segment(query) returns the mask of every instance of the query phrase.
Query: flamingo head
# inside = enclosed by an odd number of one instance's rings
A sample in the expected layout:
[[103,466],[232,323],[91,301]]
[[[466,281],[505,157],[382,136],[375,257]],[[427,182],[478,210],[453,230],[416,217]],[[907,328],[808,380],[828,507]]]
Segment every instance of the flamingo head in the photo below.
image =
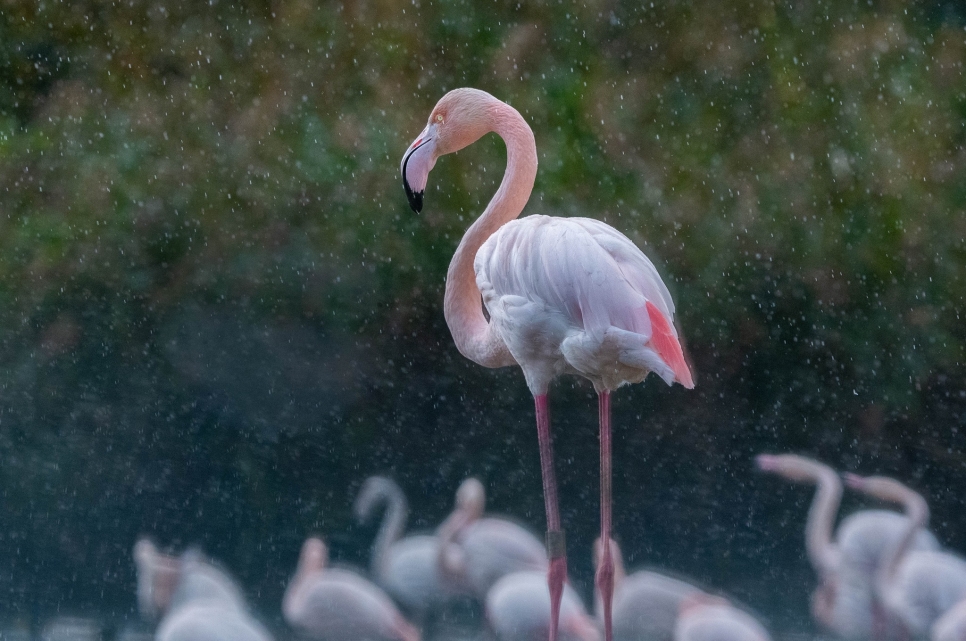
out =
[[415,212],[421,211],[429,173],[440,156],[458,151],[474,142],[493,129],[490,106],[501,104],[497,99],[484,91],[468,88],[453,89],[442,97],[431,112],[427,125],[408,148],[402,159],[400,167],[404,187],[410,204]]
[[298,565],[298,572],[314,572],[321,571],[325,566],[328,560],[328,550],[326,545],[320,538],[310,537],[304,543],[300,555]]
[[361,523],[366,521],[380,502],[387,501],[391,502],[391,497],[395,490],[399,490],[389,478],[378,476],[373,476],[366,479],[357,495],[353,508],[357,520]]
[[470,477],[464,480],[458,489],[456,495],[456,506],[458,511],[462,512],[469,521],[475,520],[481,517],[484,511],[485,503],[485,490],[483,485],[478,479]]
[[816,481],[825,466],[813,460],[793,454],[762,454],[755,457],[757,468],[763,471],[776,474],[792,481],[809,483]]

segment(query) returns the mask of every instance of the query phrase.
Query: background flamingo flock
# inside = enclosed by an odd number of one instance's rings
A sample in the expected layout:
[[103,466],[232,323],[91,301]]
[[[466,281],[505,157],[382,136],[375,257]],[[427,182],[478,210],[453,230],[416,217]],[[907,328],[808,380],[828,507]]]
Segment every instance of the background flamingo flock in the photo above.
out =
[[[157,641],[247,640],[258,641],[287,637],[325,641],[348,638],[393,641],[445,638],[472,639],[489,637],[505,641],[541,640],[549,636],[551,611],[546,552],[525,525],[514,519],[482,513],[485,491],[478,479],[468,478],[455,492],[452,511],[433,532],[403,535],[405,497],[401,488],[388,477],[372,477],[363,483],[354,503],[361,519],[373,516],[376,505],[389,507],[374,544],[368,571],[330,562],[328,544],[320,537],[309,535],[293,562],[292,573],[280,609],[287,629],[271,630],[248,605],[242,589],[227,571],[195,549],[179,554],[162,552],[149,538],[138,541],[132,554],[138,572],[137,598],[145,622],[155,624]],[[927,529],[929,509],[924,498],[902,483],[886,477],[841,475],[819,461],[796,455],[760,455],[755,462],[759,469],[795,482],[817,484],[816,498],[803,520],[804,542],[817,579],[812,605],[817,627],[842,640],[892,641],[903,638],[927,638],[931,641],[961,641],[966,624],[966,560],[942,546]],[[614,568],[613,635],[619,641],[771,641],[767,622],[753,609],[723,593],[666,568],[652,567],[627,572],[619,544],[609,541]],[[602,641],[604,633],[600,587],[594,584],[588,609],[586,587],[566,581],[561,602],[558,634],[569,641]],[[838,521],[839,496],[845,487],[885,504],[882,508],[855,511]],[[600,538],[589,549],[596,568],[604,555]],[[762,475],[754,482],[767,485],[770,479]]]

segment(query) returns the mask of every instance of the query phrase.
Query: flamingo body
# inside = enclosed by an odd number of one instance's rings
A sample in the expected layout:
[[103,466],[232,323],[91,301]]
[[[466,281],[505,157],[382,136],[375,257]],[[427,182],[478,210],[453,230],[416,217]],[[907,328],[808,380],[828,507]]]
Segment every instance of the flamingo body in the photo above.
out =
[[616,585],[613,605],[614,637],[615,641],[671,641],[681,604],[689,598],[704,593],[689,583],[650,571],[637,571],[624,578]]
[[674,629],[674,641],[770,641],[770,635],[758,621],[749,614],[727,603],[707,603],[684,608],[679,617]]
[[419,632],[404,619],[388,596],[378,587],[357,574],[346,570],[326,568],[328,550],[320,539],[310,538],[304,543],[297,570],[283,597],[282,612],[287,623],[305,637],[320,641],[341,641],[345,639],[357,639],[371,641],[419,641]]
[[223,604],[202,602],[189,604],[174,611],[160,623],[155,637],[156,641],[269,641],[273,638],[260,624],[236,609]]
[[900,561],[892,584],[884,596],[885,605],[902,620],[913,635],[922,637],[928,635],[933,625],[946,613],[966,598],[966,560],[954,554],[938,551],[910,551]]
[[[619,641],[672,641],[675,625],[683,605],[690,600],[712,598],[690,583],[652,571],[642,570],[626,575],[620,546],[612,539],[609,546],[615,570],[612,610],[614,640]],[[593,555],[595,569],[599,569],[603,556],[603,547],[600,538],[594,542]],[[597,617],[602,618],[603,605],[600,590],[596,589],[594,593]]]
[[463,581],[472,593],[482,598],[499,579],[508,574],[526,570],[534,570],[546,573],[548,563],[546,549],[529,531],[513,522],[494,518],[486,518],[473,522],[460,532],[455,544],[460,550],[455,553],[462,556]]
[[[545,641],[550,625],[550,594],[547,584],[545,572],[528,571],[508,574],[495,583],[486,597],[486,616],[490,626],[500,641]],[[577,594],[567,585],[563,593],[559,618],[561,638],[566,641],[599,641],[600,635],[592,619],[586,611]]]
[[387,507],[379,532],[373,545],[371,570],[379,585],[388,592],[393,599],[409,612],[422,619],[426,617],[431,609],[440,605],[453,596],[453,591],[445,584],[437,560],[439,556],[439,538],[432,535],[416,535],[400,538],[404,531],[408,514],[408,505],[402,489],[390,479],[374,475],[364,482],[355,503],[355,513],[360,520],[367,520],[379,505],[385,503]]
[[548,566],[547,553],[542,543],[525,528],[510,520],[494,517],[483,518],[486,497],[483,485],[476,478],[468,478],[460,486],[456,495],[456,507],[451,515],[439,528],[440,555],[438,565],[443,571],[449,583],[483,601],[496,581],[508,574],[530,570],[546,572]]
[[[836,529],[835,542],[839,551],[839,569],[833,585],[827,577],[824,584],[817,589],[813,597],[813,609],[817,619],[840,637],[848,639],[866,639],[876,636],[876,626],[894,627],[894,619],[876,620],[881,616],[874,588],[875,577],[892,548],[899,543],[908,524],[908,518],[900,513],[887,510],[861,510],[845,517]],[[919,529],[910,545],[913,551],[933,551],[940,547],[934,535],[926,529]]]
[[966,600],[962,600],[948,611],[933,624],[930,633],[930,641],[966,641]]
[[379,579],[380,584],[390,595],[408,611],[424,615],[434,606],[443,603],[453,597],[453,591],[447,588],[439,571],[437,561],[439,553],[439,543],[437,537],[430,535],[413,535],[400,540],[394,544]]
[[[889,510],[869,509],[852,513],[843,519],[836,530],[835,540],[841,553],[844,572],[853,572],[871,583],[891,548],[900,541],[909,519],[903,514]],[[938,550],[940,546],[938,541],[932,533],[925,529],[919,529],[911,544],[911,550]]]
[[585,218],[564,218],[536,215],[507,222],[483,243],[475,258],[476,283],[497,332],[522,369],[533,392],[545,391],[551,379],[562,373],[576,374],[591,380],[598,389],[614,390],[624,384],[639,382],[652,370],[670,384],[678,379],[686,386],[693,386],[677,337],[669,321],[675,311],[671,296],[650,260],[627,237],[601,221]]

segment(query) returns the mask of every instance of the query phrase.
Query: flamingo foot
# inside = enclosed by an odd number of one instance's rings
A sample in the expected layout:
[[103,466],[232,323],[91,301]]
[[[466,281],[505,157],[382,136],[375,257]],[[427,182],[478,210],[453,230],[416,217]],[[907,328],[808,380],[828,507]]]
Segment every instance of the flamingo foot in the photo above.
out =
[[559,622],[559,616],[562,598],[564,584],[567,574],[567,563],[565,554],[550,558],[549,562],[548,575],[548,585],[550,593],[551,615],[549,633],[549,641],[556,641],[557,637]]

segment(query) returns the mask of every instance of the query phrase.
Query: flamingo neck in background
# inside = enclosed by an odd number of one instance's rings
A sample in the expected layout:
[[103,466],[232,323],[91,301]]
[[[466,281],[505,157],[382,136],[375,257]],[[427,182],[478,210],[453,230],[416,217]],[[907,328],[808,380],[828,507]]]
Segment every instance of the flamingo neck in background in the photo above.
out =
[[836,573],[838,568],[839,550],[833,539],[834,522],[840,505],[842,493],[842,485],[837,474],[830,468],[815,462],[813,474],[817,488],[808,514],[806,528],[806,550],[815,571],[822,577]]
[[408,507],[406,499],[401,489],[393,482],[386,479],[378,486],[377,500],[385,501],[386,509],[380,528],[373,545],[372,564],[373,573],[377,576],[384,577],[388,571],[389,549],[403,535],[408,515]]
[[477,252],[484,242],[503,225],[519,216],[531,194],[537,169],[537,153],[532,131],[517,110],[489,96],[492,101],[484,112],[490,120],[490,128],[505,141],[507,149],[507,166],[500,186],[481,216],[469,227],[452,258],[447,275],[444,302],[444,314],[457,348],[467,358],[485,367],[498,367],[516,364],[502,340],[490,327],[483,314],[481,296],[476,284],[474,263]]
[[895,577],[905,555],[909,552],[918,530],[927,526],[929,518],[929,508],[924,498],[916,492],[903,486],[894,500],[902,505],[908,521],[902,534],[888,552],[876,576],[876,587],[879,594],[887,600],[893,585]]

